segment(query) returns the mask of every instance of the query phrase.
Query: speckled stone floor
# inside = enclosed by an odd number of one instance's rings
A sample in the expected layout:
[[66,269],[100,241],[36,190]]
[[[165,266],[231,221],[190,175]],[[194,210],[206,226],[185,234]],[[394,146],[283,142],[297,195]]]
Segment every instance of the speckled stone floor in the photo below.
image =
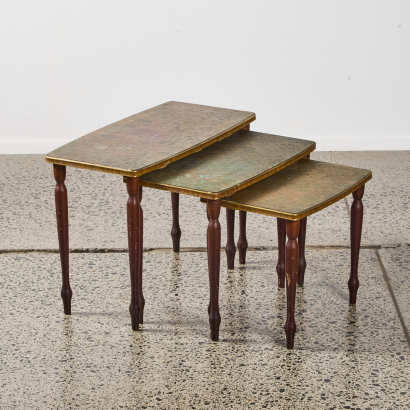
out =
[[0,155],[0,409],[47,409],[51,408],[112,409],[123,408],[194,409],[257,408],[284,409],[389,409],[410,408],[410,356],[408,328],[410,324],[410,256],[408,220],[408,171],[403,171],[410,158],[410,152],[359,153],[317,152],[313,158],[372,169],[375,177],[367,186],[364,198],[365,216],[359,270],[360,284],[357,307],[349,307],[347,284],[350,260],[348,200],[340,202],[309,219],[306,280],[304,288],[298,288],[296,316],[297,330],[294,351],[286,351],[283,327],[286,311],[284,291],[277,288],[276,271],[276,224],[274,219],[248,215],[248,239],[253,251],[248,252],[246,265],[227,270],[224,254],[221,255],[220,306],[222,319],[220,342],[210,342],[207,312],[208,294],[207,262],[204,250],[206,219],[204,207],[195,198],[181,197],[182,253],[170,252],[170,199],[168,193],[146,190],[144,197],[145,216],[144,291],[146,301],[145,322],[141,332],[132,332],[128,312],[130,289],[126,238],[125,211],[126,193],[120,177],[69,169],[67,180],[70,208],[71,285],[74,293],[71,318],[63,315],[60,294],[61,273],[56,238],[51,167],[38,155]]

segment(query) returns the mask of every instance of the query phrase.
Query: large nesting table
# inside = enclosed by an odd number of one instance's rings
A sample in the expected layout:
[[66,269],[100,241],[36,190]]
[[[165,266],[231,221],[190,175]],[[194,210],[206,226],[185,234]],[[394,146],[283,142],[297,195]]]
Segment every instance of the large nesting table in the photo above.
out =
[[46,162],[52,163],[56,182],[55,195],[58,234],[62,273],[62,285],[61,296],[63,300],[65,314],[71,314],[71,306],[72,292],[69,280],[69,250],[67,190],[64,183],[66,175],[66,166],[74,167],[116,174],[126,177],[128,194],[127,211],[128,238],[131,282],[131,295],[130,312],[133,330],[138,330],[139,324],[143,322],[144,301],[142,291],[142,241],[143,237],[142,224],[142,210],[139,197],[141,193],[139,176],[165,166],[227,137],[233,133],[249,125],[255,118],[255,113],[177,102],[168,102],[102,128],[75,140],[53,151],[46,155]]

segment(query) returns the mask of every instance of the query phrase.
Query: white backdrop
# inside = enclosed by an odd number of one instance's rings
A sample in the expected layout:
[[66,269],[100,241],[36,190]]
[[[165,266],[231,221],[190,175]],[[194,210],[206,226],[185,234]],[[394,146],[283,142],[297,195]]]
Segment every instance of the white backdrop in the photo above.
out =
[[172,100],[254,111],[258,118],[250,129],[283,135],[316,140],[318,150],[410,149],[410,1],[384,0],[281,0],[166,0],[162,1],[116,0],[65,0],[0,0],[0,153],[45,153],[67,142],[103,126],[166,101]]

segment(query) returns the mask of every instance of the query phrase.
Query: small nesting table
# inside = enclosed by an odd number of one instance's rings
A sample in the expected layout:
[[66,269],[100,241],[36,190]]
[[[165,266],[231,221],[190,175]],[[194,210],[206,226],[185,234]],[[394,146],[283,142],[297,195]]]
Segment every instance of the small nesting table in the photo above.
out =
[[[230,209],[256,213],[276,217],[285,224],[284,237],[279,232],[279,258],[278,267],[279,285],[286,280],[287,318],[285,325],[287,348],[292,349],[294,345],[294,337],[296,330],[296,325],[294,316],[296,287],[298,280],[299,245],[297,239],[300,229],[300,221],[334,203],[352,193],[354,200],[351,207],[351,265],[350,278],[348,282],[350,304],[355,304],[357,292],[359,286],[358,275],[358,265],[363,215],[362,199],[364,192],[365,183],[371,179],[372,173],[367,170],[305,159],[300,161],[265,179],[228,197],[221,200],[221,206]],[[303,275],[299,280],[299,284],[303,284]],[[286,247],[282,246],[285,242],[287,236],[288,240]],[[281,261],[285,262],[283,268]]]

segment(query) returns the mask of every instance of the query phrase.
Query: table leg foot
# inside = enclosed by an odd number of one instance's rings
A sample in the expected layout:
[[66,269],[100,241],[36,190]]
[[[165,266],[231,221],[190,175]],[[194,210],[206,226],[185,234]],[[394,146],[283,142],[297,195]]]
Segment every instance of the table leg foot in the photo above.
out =
[[220,200],[208,200],[207,205],[209,220],[207,232],[208,252],[208,262],[210,291],[210,300],[209,319],[212,341],[218,341],[219,337],[219,330],[221,319],[219,311],[219,286],[220,264],[221,229],[219,221],[220,208],[221,208]]
[[139,276],[138,273],[139,268],[140,238],[140,206],[138,198],[139,192],[139,178],[127,177],[127,189],[129,196],[127,204],[127,221],[128,235],[129,257],[130,270],[131,290],[131,300],[129,308],[133,330],[139,330],[140,311],[140,307],[138,299],[139,294],[138,289]]
[[227,233],[227,241],[225,251],[227,258],[227,265],[228,269],[234,269],[234,265],[236,250],[234,239],[234,232],[235,214],[235,210],[230,209],[226,208]]
[[243,211],[239,210],[239,222],[240,234],[238,240],[237,245],[239,256],[239,263],[241,264],[245,264],[246,262],[246,253],[248,246],[248,244],[246,236],[246,218],[247,214],[246,211]]
[[363,216],[363,205],[361,200],[364,193],[364,185],[352,193],[354,200],[351,207],[351,269],[350,278],[348,282],[349,294],[349,304],[356,304],[356,297],[359,286],[358,273],[358,266],[360,246]]
[[303,286],[304,282],[304,274],[306,269],[305,248],[306,230],[307,222],[307,218],[304,218],[300,220],[300,227],[298,239],[299,251],[298,274],[298,284],[299,286]]
[[285,288],[285,258],[286,236],[286,220],[281,218],[277,218],[278,245],[278,260],[276,268],[277,273],[278,277],[278,288]]
[[59,243],[60,256],[62,271],[62,285],[61,296],[63,300],[64,310],[64,314],[71,315],[71,308],[72,292],[69,280],[69,243],[68,210],[67,190],[64,183],[66,176],[66,166],[53,164],[53,170],[56,183],[55,192],[56,215],[57,219],[57,224]]
[[286,344],[288,349],[293,349],[294,345],[294,337],[296,330],[296,325],[294,316],[295,310],[296,287],[298,275],[298,261],[299,247],[296,239],[299,233],[300,223],[299,221],[286,221],[286,231],[288,239],[286,246],[286,253],[285,257],[286,269],[286,287],[287,309],[287,319],[284,327],[286,335]]
[[179,252],[180,250],[180,246],[181,230],[179,224],[179,193],[173,193],[172,191],[171,195],[172,211],[173,222],[171,231],[171,235],[173,243],[173,251],[175,252]]

